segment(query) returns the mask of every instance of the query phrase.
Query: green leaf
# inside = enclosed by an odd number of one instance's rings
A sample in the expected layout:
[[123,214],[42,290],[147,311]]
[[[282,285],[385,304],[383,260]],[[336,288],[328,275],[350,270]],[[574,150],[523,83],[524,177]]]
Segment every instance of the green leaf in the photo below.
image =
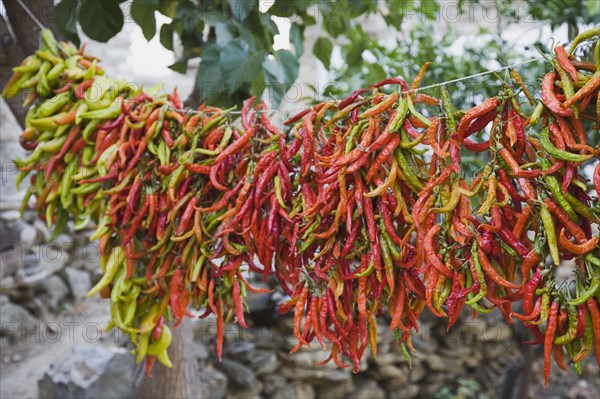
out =
[[303,38],[304,26],[294,23],[292,23],[290,30],[290,40],[294,46],[297,58],[303,54],[304,50]]
[[255,52],[244,59],[243,61],[230,71],[227,70],[229,77],[225,80],[230,88],[240,87],[246,85],[250,85],[255,82],[256,82],[258,74],[262,75],[262,64],[265,59],[265,53],[261,52]]
[[286,92],[287,92],[297,78],[299,69],[298,58],[288,50],[278,50],[271,56],[267,57],[263,63],[263,69],[265,78],[265,82],[268,86],[273,106],[278,106]]
[[587,0],[586,3],[589,15],[591,16],[595,16],[600,15],[600,3],[596,0]]
[[268,13],[275,16],[284,17],[291,17],[296,13],[299,8],[298,1],[294,0],[276,0],[272,6],[268,9]]
[[258,11],[258,1],[252,0],[235,0],[229,2],[230,11],[233,18],[238,21],[244,21],[250,15]]
[[159,0],[133,0],[130,11],[132,19],[139,25],[147,41],[149,41],[156,35],[156,23],[155,12],[159,5]]
[[200,101],[219,106],[223,104],[223,94],[226,88],[222,81],[222,70],[219,62],[220,58],[220,48],[216,45],[205,46],[201,53],[201,61],[198,67],[196,79],[196,85],[200,94]]
[[180,73],[185,74],[187,70],[188,63],[188,59],[182,59],[167,67],[174,71]]
[[63,0],[55,7],[55,22],[58,27],[66,38],[78,46],[80,45],[80,41],[77,29],[77,0]]
[[424,15],[429,19],[433,19],[436,17],[438,10],[438,5],[435,0],[421,0],[420,12]]
[[173,28],[172,24],[163,24],[160,31],[160,41],[163,46],[167,49],[172,51],[173,49]]
[[178,0],[159,0],[159,4],[157,10],[162,14],[170,18],[172,18],[175,16],[175,12],[178,4]]
[[334,39],[340,35],[345,34],[348,26],[348,22],[351,18],[349,14],[349,7],[345,1],[340,1],[336,2],[324,2],[320,3],[319,10],[321,14],[322,25],[326,32],[330,34]]
[[329,69],[332,50],[333,50],[333,46],[332,42],[328,39],[324,37],[319,37],[316,41],[313,48],[313,52],[316,57],[322,62],[326,69]]
[[120,32],[123,26],[124,18],[122,11],[119,5],[122,1],[120,0],[81,0],[78,10],[78,20],[84,33],[89,37],[94,40],[102,42],[106,42]]

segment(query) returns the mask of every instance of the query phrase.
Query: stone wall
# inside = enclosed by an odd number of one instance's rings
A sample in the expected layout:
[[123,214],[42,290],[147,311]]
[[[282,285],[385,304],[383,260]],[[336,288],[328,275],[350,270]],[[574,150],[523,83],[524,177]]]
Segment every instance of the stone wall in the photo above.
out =
[[[353,374],[350,368],[342,369],[330,363],[325,366],[314,365],[327,358],[329,351],[324,351],[317,343],[290,356],[289,351],[296,343],[291,333],[291,319],[285,318],[261,319],[262,325],[256,325],[245,330],[231,326],[227,331],[222,363],[214,358],[214,323],[210,319],[195,322],[195,349],[201,368],[202,377],[208,391],[205,397],[218,398],[288,398],[292,397],[311,398],[403,398],[502,397],[502,391],[507,389],[510,397],[523,397],[515,388],[519,388],[519,379],[510,377],[521,375],[525,362],[516,337],[523,333],[492,316],[470,319],[470,312],[465,312],[457,325],[447,332],[445,322],[426,314],[418,332],[413,337],[413,344],[417,352],[412,354],[410,366],[398,348],[393,334],[384,325],[379,325],[377,356],[366,353],[359,373]],[[571,373],[554,373],[550,387],[545,391],[541,390],[542,368],[539,351],[524,354],[531,357],[532,363],[527,365],[532,375],[527,391],[531,397],[594,397],[599,392],[600,382],[597,366],[589,361],[580,379]]]

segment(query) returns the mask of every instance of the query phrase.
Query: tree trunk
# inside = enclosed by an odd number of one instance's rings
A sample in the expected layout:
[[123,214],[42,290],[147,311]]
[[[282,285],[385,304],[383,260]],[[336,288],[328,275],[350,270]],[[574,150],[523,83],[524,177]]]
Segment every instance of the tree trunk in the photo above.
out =
[[[38,49],[39,39],[38,33],[40,29],[19,3],[15,0],[3,0],[3,4],[10,24],[18,43],[24,54],[28,55],[34,52]],[[51,29],[57,38],[61,38],[60,32],[56,28],[54,21],[54,0],[21,0],[36,17],[44,27]]]
[[[190,321],[185,319],[178,328],[173,329],[173,337],[172,342],[168,350],[170,358],[174,364],[173,369],[169,369],[156,362],[153,371],[154,378],[146,378],[144,372],[144,365],[136,366],[132,386],[132,397],[139,398],[196,398],[201,396],[200,383],[195,360],[189,349],[193,338]],[[7,21],[0,15],[0,45],[2,49],[0,83],[4,86],[12,73],[11,68],[19,64],[25,55],[33,54],[39,47],[39,27],[16,0],[1,0],[6,11]],[[62,39],[62,34],[58,31],[54,22],[54,0],[21,0],[45,27],[51,29],[58,39]],[[21,106],[22,98],[18,97],[7,103],[19,122],[23,125],[26,112]],[[9,23],[14,37],[9,29]]]
[[[23,55],[19,47],[17,42],[10,31],[7,23],[3,16],[0,15],[0,44],[3,55],[0,59],[0,87],[4,89],[13,72],[11,68],[18,64],[23,60]],[[18,95],[10,100],[4,99],[19,123],[23,125],[25,120],[26,110],[21,106],[23,98],[21,95]]]
[[[25,56],[32,54],[38,49],[39,41],[39,27],[16,0],[1,0],[6,12],[6,19],[0,15],[0,36],[3,53],[0,63],[0,84],[3,89],[12,72],[11,68],[19,64]],[[54,22],[54,0],[21,0],[44,26],[52,30],[57,38],[62,38]],[[23,98],[19,96],[8,102],[9,107],[20,124],[24,124],[26,112],[21,106]]]
[[132,398],[156,398],[169,398],[188,399],[202,397],[201,389],[196,361],[190,349],[190,344],[193,338],[191,323],[189,319],[185,318],[177,328],[173,328],[173,338],[168,350],[169,356],[173,364],[173,369],[168,369],[156,361],[153,370],[153,378],[145,377],[145,367],[144,363],[137,366],[134,371],[132,385]]

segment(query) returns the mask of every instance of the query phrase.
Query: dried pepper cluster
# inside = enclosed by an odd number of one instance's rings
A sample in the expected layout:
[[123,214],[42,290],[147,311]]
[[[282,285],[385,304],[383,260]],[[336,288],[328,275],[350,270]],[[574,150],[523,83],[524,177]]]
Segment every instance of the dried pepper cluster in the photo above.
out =
[[[280,313],[294,312],[293,332],[299,343],[293,351],[316,340],[324,348],[331,343],[330,359],[343,368],[346,357],[358,371],[360,358],[368,347],[376,354],[376,317],[387,317],[404,353],[421,312],[427,307],[435,316],[448,317],[450,329],[466,304],[477,314],[499,310],[509,324],[516,318],[523,320],[545,352],[545,380],[549,377],[551,353],[559,367],[566,368],[564,353],[576,370],[593,350],[600,365],[600,239],[591,226],[600,224],[600,163],[595,166],[592,186],[580,174],[582,165],[600,157],[600,149],[588,146],[588,136],[599,134],[600,44],[596,43],[596,63],[583,62],[570,56],[578,43],[600,35],[597,28],[579,35],[568,53],[559,45],[541,85],[541,100],[535,100],[513,70],[514,84],[469,111],[455,111],[444,88],[439,99],[415,92],[426,71],[427,64],[410,87],[397,77],[355,92],[345,100],[321,102],[285,122],[286,132],[273,125],[253,97],[244,103],[239,121],[231,119],[229,111],[203,105],[191,114],[184,111],[177,94],[161,96],[153,88],[145,92],[103,76],[97,60],[43,32],[43,47],[17,68],[4,96],[29,88],[25,104],[30,107],[21,144],[33,154],[16,162],[23,178],[31,174],[27,200],[34,194],[38,213],[58,234],[73,217],[76,229],[94,221],[102,255],[103,278],[89,293],[111,298],[112,324],[131,333],[139,362],[146,358],[149,373],[155,358],[169,367],[167,349],[172,335],[165,319],[181,322],[189,306],[204,308],[217,319],[217,353],[221,354],[224,323],[234,318],[244,328],[244,298],[248,292],[263,292],[248,283],[248,274],[274,275],[290,299],[279,307]],[[552,271],[568,258],[576,263],[575,285],[557,285]],[[465,176],[465,157],[487,157],[490,161],[473,175]],[[524,115],[516,92],[522,92],[534,108],[532,115]],[[523,302],[523,315],[512,312],[514,302]],[[380,91],[394,85],[399,87],[389,95]]]

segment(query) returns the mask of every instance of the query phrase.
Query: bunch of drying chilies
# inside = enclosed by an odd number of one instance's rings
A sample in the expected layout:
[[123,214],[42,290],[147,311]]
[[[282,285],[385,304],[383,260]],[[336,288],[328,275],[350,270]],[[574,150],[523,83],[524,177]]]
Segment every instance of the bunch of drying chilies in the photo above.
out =
[[[168,353],[172,327],[189,315],[189,305],[216,316],[218,356],[222,351],[224,324],[234,319],[243,328],[246,293],[266,291],[250,285],[248,275],[275,278],[290,299],[279,306],[280,313],[293,312],[294,351],[315,341],[332,352],[327,360],[356,371],[367,347],[376,355],[377,317],[388,321],[406,357],[421,312],[426,308],[436,316],[447,317],[451,328],[467,304],[475,315],[499,310],[508,323],[521,319],[532,334],[531,343],[544,344],[544,378],[548,381],[551,355],[561,369],[569,363],[579,372],[583,359],[593,352],[600,365],[600,254],[598,237],[600,180],[599,149],[588,145],[588,138],[597,140],[600,111],[600,44],[595,45],[595,63],[578,60],[572,54],[576,47],[600,36],[599,27],[581,34],[567,50],[557,45],[540,87],[541,100],[532,96],[515,71],[500,93],[467,111],[455,110],[444,88],[439,99],[416,92],[427,65],[410,86],[396,77],[357,91],[342,101],[324,101],[287,120],[285,131],[269,122],[264,103],[246,100],[238,120],[231,119],[230,111],[203,105],[192,113],[185,111],[177,94],[161,96],[156,88],[144,90],[106,77],[96,59],[43,31],[41,49],[18,66],[4,93],[7,98],[22,92],[29,111],[20,144],[32,153],[27,160],[16,160],[21,179],[31,176],[24,207],[30,202],[57,235],[72,221],[74,230],[95,222],[104,276],[90,292],[110,299],[113,325],[131,334],[138,362],[145,360],[149,374],[155,359],[170,367]],[[557,284],[553,273],[569,259],[575,266],[570,284]],[[486,160],[475,173],[467,160],[476,157]],[[592,183],[579,173],[585,168],[594,172]],[[522,314],[513,310],[513,303],[522,301]],[[522,110],[520,100],[528,102],[529,115]]]

